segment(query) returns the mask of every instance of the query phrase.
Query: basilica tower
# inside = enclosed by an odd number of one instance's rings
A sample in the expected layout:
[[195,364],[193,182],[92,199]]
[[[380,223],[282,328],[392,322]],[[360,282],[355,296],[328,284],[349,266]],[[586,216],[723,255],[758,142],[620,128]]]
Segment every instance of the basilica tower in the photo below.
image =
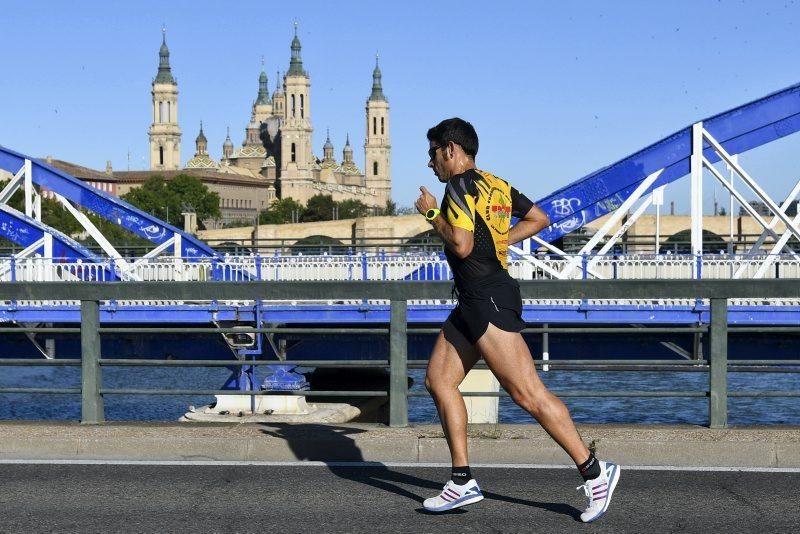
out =
[[290,66],[284,77],[284,96],[285,102],[280,137],[281,153],[280,172],[281,198],[290,197],[301,200],[304,196],[313,179],[312,168],[315,162],[312,152],[312,131],[310,97],[310,78],[303,68],[300,41],[297,35],[297,27],[295,23],[295,35],[291,45],[291,55]]
[[262,61],[262,70],[259,77],[259,89],[256,101],[254,102],[252,111],[255,118],[255,122],[259,124],[263,122],[273,114],[273,106],[272,101],[270,98],[268,87],[268,78],[266,73],[263,69],[263,59]]
[[177,82],[172,76],[169,61],[169,52],[165,39],[165,30],[162,30],[163,34],[159,55],[159,66],[157,75],[152,83],[153,121],[149,130],[150,150],[150,170],[174,170],[180,168],[180,145],[181,133],[178,123],[178,110],[177,105],[178,95]]
[[372,92],[366,103],[366,134],[364,147],[365,151],[365,186],[376,193],[374,206],[384,208],[391,195],[390,157],[391,149],[389,131],[389,108],[388,101],[382,90],[382,75],[378,63],[378,56],[373,72],[373,79]]

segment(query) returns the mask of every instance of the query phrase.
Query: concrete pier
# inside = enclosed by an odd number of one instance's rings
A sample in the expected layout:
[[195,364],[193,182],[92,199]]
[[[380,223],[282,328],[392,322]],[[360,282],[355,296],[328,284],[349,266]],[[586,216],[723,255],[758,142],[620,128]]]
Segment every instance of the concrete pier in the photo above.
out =
[[[490,423],[494,424],[498,422],[499,410],[499,397],[478,397],[468,396],[463,398],[466,406],[469,423]],[[466,375],[463,381],[459,386],[459,390],[470,392],[499,392],[499,383],[493,373],[487,369],[472,369]]]

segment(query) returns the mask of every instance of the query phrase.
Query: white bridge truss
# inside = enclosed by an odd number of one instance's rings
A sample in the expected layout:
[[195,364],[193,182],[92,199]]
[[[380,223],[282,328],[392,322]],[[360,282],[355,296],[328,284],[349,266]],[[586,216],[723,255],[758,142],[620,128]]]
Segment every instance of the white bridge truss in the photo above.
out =
[[[605,256],[652,204],[656,206],[657,229],[665,186],[650,190],[664,169],[655,172],[645,178],[617,210],[610,214],[602,226],[573,257],[556,247],[535,237],[521,246],[511,246],[510,250],[533,266],[533,270],[545,273],[551,278],[731,278],[796,277],[791,266],[800,261],[800,255],[788,245],[790,238],[800,239],[800,213],[791,219],[786,212],[800,192],[799,180],[779,206],[739,163],[737,155],[730,155],[700,122],[692,126],[691,187],[691,255],[681,259],[660,255],[658,229],[652,257],[632,256],[610,259]],[[703,255],[702,245],[703,227],[703,181],[705,170],[731,194],[730,210],[732,215],[735,201],[762,227],[762,233],[747,253],[726,258]],[[748,189],[770,210],[772,216],[768,222],[752,207],[743,194]],[[703,153],[703,148],[710,149],[725,163],[731,174],[728,181]],[[542,248],[552,254],[569,259],[553,262],[530,252],[536,248]],[[769,251],[762,248],[770,237],[773,243]],[[740,177],[744,187],[736,187],[734,176]],[[618,225],[618,229],[597,249],[612,229]],[[779,235],[775,229],[782,222],[786,229]],[[614,265],[613,274],[609,272],[609,265]]]
[[[171,261],[176,270],[180,270],[183,261],[179,256],[181,252],[181,235],[177,233],[132,263],[125,259],[87,216],[63,196],[52,191],[40,192],[34,184],[32,178],[32,161],[25,158],[23,166],[8,182],[0,193],[0,203],[6,210],[15,211],[8,203],[12,197],[21,188],[24,196],[24,215],[42,224],[41,204],[43,195],[55,198],[75,219],[81,226],[86,234],[92,237],[105,253],[118,276],[121,280],[132,281],[141,280],[136,273],[137,265],[158,257],[171,249],[173,254]],[[53,264],[53,236],[45,231],[43,237],[12,256],[11,261],[0,264],[0,279],[4,279],[11,273],[11,264],[27,265],[24,260],[37,259],[34,263],[45,281],[71,279],[67,273],[59,274],[65,270]]]

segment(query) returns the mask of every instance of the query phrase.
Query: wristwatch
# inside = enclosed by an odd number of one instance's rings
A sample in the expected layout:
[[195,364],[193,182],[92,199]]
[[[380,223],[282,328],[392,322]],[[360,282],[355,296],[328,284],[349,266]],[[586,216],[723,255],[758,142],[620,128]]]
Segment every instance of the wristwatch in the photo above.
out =
[[431,208],[426,211],[425,216],[426,220],[430,222],[431,222],[437,217],[440,215],[440,209],[436,208]]

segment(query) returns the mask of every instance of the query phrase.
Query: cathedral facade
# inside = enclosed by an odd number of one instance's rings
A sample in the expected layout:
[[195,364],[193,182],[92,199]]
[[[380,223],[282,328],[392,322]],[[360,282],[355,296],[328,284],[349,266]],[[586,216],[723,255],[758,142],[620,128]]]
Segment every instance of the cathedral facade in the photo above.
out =
[[[244,139],[240,147],[235,148],[228,131],[219,162],[209,155],[207,142],[201,123],[194,156],[183,168],[193,170],[214,191],[212,178],[217,175],[243,179],[258,186],[253,192],[252,210],[264,209],[277,199],[291,198],[303,204],[311,197],[318,194],[330,195],[337,201],[352,199],[361,201],[369,207],[383,209],[391,198],[391,154],[389,105],[382,88],[381,72],[377,60],[374,68],[372,89],[365,106],[366,128],[364,142],[365,168],[363,172],[353,160],[353,151],[348,133],[341,161],[337,161],[329,134],[322,149],[322,158],[314,155],[310,76],[303,66],[300,41],[295,27],[288,70],[281,78],[280,73],[274,90],[270,95],[267,76],[263,69],[259,76],[257,96],[252,106],[250,123],[246,125]],[[158,73],[152,84],[153,121],[149,133],[151,171],[162,171],[167,176],[180,169],[180,152],[181,132],[178,123],[178,89],[169,64],[169,52],[164,35],[159,53]],[[223,214],[228,206],[224,196],[220,195]],[[253,214],[242,213],[244,219]]]

